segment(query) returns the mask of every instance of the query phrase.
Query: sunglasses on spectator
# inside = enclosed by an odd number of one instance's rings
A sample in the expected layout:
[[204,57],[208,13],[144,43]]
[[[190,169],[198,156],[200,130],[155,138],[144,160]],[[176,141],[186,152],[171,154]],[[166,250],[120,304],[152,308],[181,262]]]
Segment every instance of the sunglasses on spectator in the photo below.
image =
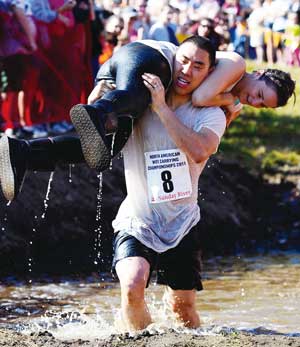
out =
[[213,27],[207,24],[204,24],[200,23],[200,27],[201,26],[205,28],[212,29]]

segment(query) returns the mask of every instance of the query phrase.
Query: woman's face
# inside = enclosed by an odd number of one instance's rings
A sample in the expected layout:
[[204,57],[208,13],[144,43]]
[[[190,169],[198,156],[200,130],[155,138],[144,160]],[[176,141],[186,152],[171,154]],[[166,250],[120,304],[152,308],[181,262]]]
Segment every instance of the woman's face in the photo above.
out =
[[254,77],[243,87],[238,96],[242,104],[246,104],[256,108],[273,108],[277,107],[278,101],[277,94],[275,90],[266,83],[264,79],[259,79],[259,77]]

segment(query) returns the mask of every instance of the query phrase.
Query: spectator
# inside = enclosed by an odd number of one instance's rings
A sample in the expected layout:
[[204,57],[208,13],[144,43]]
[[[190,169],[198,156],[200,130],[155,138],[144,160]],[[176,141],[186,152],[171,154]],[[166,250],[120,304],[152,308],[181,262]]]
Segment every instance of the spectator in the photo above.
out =
[[138,17],[134,24],[134,26],[138,34],[137,35],[139,40],[142,39],[148,39],[149,37],[149,33],[151,25],[151,21],[149,13],[147,9],[147,2],[144,0],[140,0],[136,2],[136,6],[138,13]]
[[217,22],[214,29],[216,33],[217,33],[222,37],[222,41],[218,48],[221,51],[225,51],[229,50],[230,38],[229,28],[228,23],[228,19],[226,15],[227,14],[222,13],[217,19]]
[[226,13],[228,17],[228,18],[230,37],[231,42],[234,43],[234,42],[236,38],[236,21],[237,17],[241,15],[241,6],[239,2],[240,1],[232,0],[225,0],[224,4],[222,6],[222,12]]
[[25,125],[23,110],[24,106],[22,97],[24,88],[24,79],[32,62],[32,54],[37,50],[36,37],[36,28],[34,23],[30,16],[30,8],[25,13],[25,5],[13,0],[2,1],[0,3],[0,31],[2,34],[0,38],[0,55],[3,59],[2,64],[2,76],[6,78],[1,82],[2,113],[4,123],[3,127],[6,134],[12,136],[17,128]]
[[206,0],[202,2],[200,7],[198,10],[199,15],[201,16],[204,14],[209,18],[214,19],[217,17],[221,9],[221,8],[217,0]]
[[136,41],[138,37],[138,33],[135,27],[135,24],[138,19],[138,13],[136,9],[134,7],[129,6],[125,8],[121,11],[121,15],[124,21],[124,27],[120,35],[120,40],[122,45],[123,45],[130,42]]
[[264,14],[264,40],[266,47],[266,52],[267,62],[270,64],[274,64],[274,53],[273,34],[273,29],[272,31],[274,21],[276,16],[276,10],[275,3],[271,0],[265,0],[263,4]]
[[236,20],[235,41],[234,39],[233,45],[234,51],[240,54],[244,58],[248,57],[249,53],[249,41],[247,23],[246,18],[244,17],[239,16]]
[[99,64],[100,66],[106,62],[112,55],[116,46],[118,45],[118,38],[122,31],[124,27],[124,21],[122,17],[114,15],[110,16],[112,17],[109,17],[106,23],[104,32],[101,36],[100,41],[102,48],[102,52],[99,56]]
[[182,24],[179,25],[176,33],[176,37],[179,43],[179,44],[192,35],[192,33],[191,29],[194,23],[188,19],[186,19],[186,21]]
[[161,41],[167,41],[172,43],[178,45],[178,42],[173,29],[171,25],[171,20],[173,15],[174,9],[169,5],[165,5],[167,6],[164,6],[158,20],[151,26],[149,34],[149,38],[154,40]]
[[256,54],[257,62],[262,64],[263,60],[264,28],[263,29],[264,16],[264,12],[262,6],[262,0],[255,0],[254,4],[253,5],[253,10],[250,14],[247,20],[249,30],[250,42],[250,46],[254,48]]
[[92,66],[93,79],[95,79],[97,72],[99,68],[99,61],[98,63],[99,56],[102,52],[101,39],[104,32],[104,30],[105,24],[107,20],[113,13],[103,8],[104,7],[95,6],[94,9],[94,13],[92,17],[91,24],[91,34]]
[[286,57],[286,61],[288,65],[295,65],[300,66],[300,28],[299,17],[297,13],[295,12],[291,12],[288,16],[288,21],[285,34]]
[[201,36],[208,38],[212,43],[215,50],[218,50],[222,42],[222,38],[219,34],[215,32],[214,27],[214,22],[212,19],[208,18],[202,18],[200,21],[198,28],[198,35]]

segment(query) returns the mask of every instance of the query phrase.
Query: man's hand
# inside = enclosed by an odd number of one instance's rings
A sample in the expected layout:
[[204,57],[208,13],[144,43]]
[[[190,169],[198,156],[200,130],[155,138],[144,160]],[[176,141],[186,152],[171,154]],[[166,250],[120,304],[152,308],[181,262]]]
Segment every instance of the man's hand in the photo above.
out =
[[166,107],[165,94],[165,89],[159,77],[153,74],[148,73],[144,73],[142,76],[145,85],[150,92],[151,94],[152,99],[152,103],[151,108],[152,106],[153,111],[159,114],[159,110],[160,110],[165,107]]
[[90,94],[88,98],[88,104],[92,104],[93,103],[97,100],[101,98],[104,94],[115,89],[116,87],[116,85],[105,80],[100,80],[99,82],[94,88]]

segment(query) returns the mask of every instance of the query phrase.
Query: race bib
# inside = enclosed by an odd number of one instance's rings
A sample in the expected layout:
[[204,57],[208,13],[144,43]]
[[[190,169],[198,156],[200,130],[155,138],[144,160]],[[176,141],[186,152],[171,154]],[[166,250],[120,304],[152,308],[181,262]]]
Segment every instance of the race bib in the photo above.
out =
[[188,164],[186,156],[180,149],[172,149],[171,150],[167,150],[148,152],[145,153],[146,169],[147,175],[148,193],[149,203],[158,203],[190,197],[192,193],[192,187]]

